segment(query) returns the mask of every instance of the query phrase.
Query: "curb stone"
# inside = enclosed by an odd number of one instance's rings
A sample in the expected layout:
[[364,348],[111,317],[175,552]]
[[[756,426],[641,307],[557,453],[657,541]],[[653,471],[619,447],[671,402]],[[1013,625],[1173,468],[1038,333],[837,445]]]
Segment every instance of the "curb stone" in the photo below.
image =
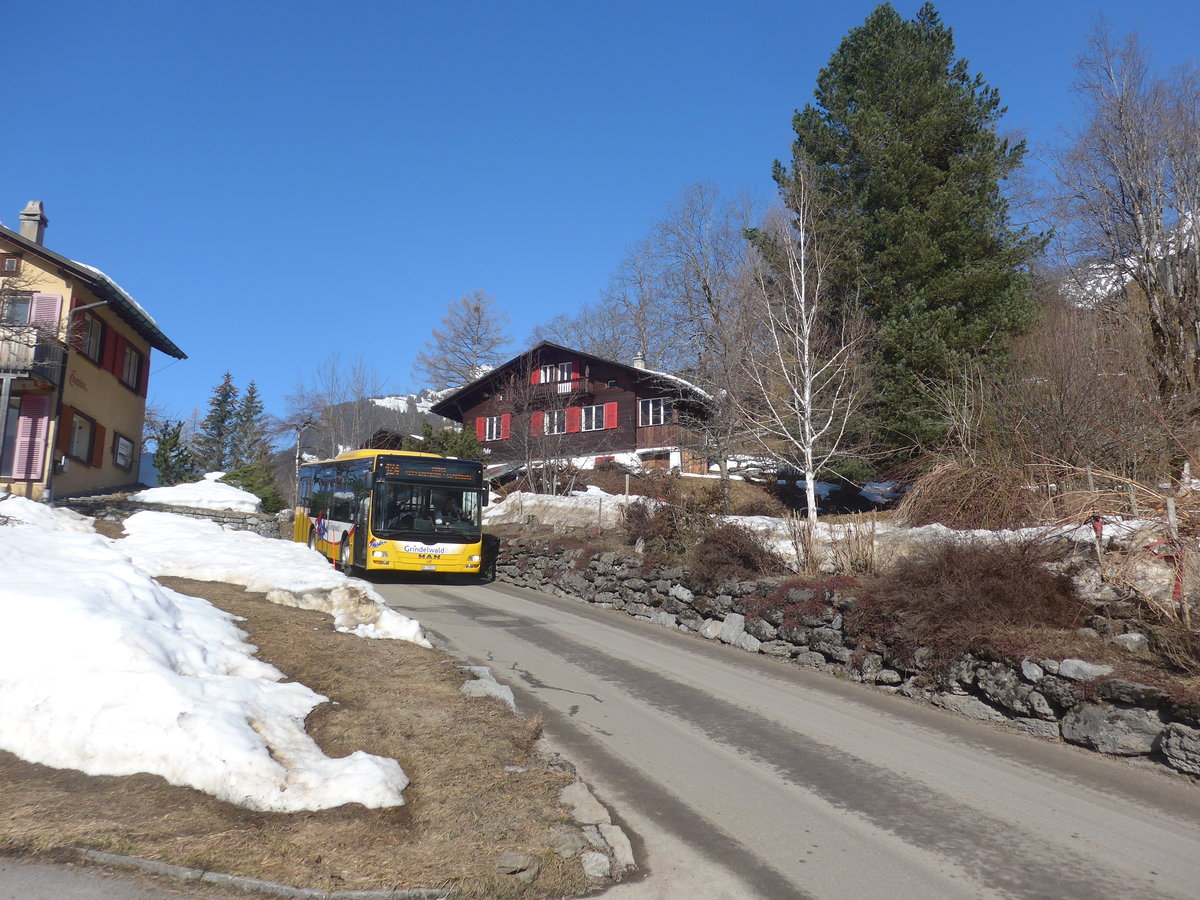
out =
[[456,895],[453,891],[437,888],[415,888],[387,890],[343,890],[327,891],[301,888],[248,877],[207,871],[149,860],[76,847],[76,853],[83,859],[102,864],[124,868],[132,868],[148,874],[169,877],[184,881],[197,881],[271,894],[282,897],[302,898],[306,900],[446,900]]

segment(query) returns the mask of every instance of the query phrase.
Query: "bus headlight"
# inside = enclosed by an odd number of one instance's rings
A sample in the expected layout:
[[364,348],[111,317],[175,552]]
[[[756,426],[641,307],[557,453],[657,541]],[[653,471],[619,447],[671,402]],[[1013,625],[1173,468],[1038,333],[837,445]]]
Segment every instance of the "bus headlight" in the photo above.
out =
[[372,557],[377,559],[386,558],[388,554],[385,550],[372,550]]
[[481,557],[478,555],[472,555],[468,557],[468,562],[477,563],[481,561]]

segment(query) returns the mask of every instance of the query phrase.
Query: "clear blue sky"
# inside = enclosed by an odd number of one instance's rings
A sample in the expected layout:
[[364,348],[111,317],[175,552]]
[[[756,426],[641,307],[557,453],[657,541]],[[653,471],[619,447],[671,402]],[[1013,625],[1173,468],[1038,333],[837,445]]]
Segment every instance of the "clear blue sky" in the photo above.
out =
[[[332,353],[373,364],[397,392],[414,388],[411,359],[454,298],[481,288],[509,312],[518,341],[544,320],[596,298],[622,254],[689,184],[702,179],[769,199],[771,160],[790,154],[792,111],[810,101],[815,77],[847,30],[863,22],[875,2],[465,2],[122,2],[8,3],[3,20],[10,44],[0,221],[15,228],[18,212],[31,198],[46,202],[49,248],[103,269],[138,299],[191,358],[178,363],[156,354],[150,395],[179,418],[204,405],[224,370],[241,385],[256,379],[272,413],[303,374]],[[1196,0],[1008,0],[943,0],[937,7],[955,33],[958,50],[1000,93],[1009,110],[1004,126],[1045,144],[1073,117],[1072,65],[1100,13],[1119,35],[1136,29],[1161,67],[1178,64],[1195,53],[1200,7]],[[906,0],[893,5],[910,18],[921,4]]]

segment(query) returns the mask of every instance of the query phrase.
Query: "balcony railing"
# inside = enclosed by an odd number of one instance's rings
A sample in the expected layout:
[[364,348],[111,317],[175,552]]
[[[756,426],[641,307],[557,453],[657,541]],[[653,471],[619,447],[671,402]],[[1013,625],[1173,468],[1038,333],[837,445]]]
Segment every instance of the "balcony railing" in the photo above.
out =
[[536,386],[536,394],[540,396],[547,395],[589,395],[594,393],[594,387],[591,378],[578,378],[574,380],[542,383]]
[[17,326],[0,323],[0,374],[33,378],[55,386],[61,383],[65,366],[66,346],[46,331],[36,326],[24,325]]

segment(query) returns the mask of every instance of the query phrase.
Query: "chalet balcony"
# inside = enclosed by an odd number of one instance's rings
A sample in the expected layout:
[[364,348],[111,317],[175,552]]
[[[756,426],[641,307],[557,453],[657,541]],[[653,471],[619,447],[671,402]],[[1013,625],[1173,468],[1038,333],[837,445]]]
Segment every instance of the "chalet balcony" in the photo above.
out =
[[535,396],[540,397],[565,396],[592,396],[595,391],[593,380],[589,378],[580,378],[572,380],[542,383],[535,386]]
[[28,325],[0,325],[0,374],[33,379],[55,387],[61,383],[65,367],[66,349],[64,344],[39,327]]

